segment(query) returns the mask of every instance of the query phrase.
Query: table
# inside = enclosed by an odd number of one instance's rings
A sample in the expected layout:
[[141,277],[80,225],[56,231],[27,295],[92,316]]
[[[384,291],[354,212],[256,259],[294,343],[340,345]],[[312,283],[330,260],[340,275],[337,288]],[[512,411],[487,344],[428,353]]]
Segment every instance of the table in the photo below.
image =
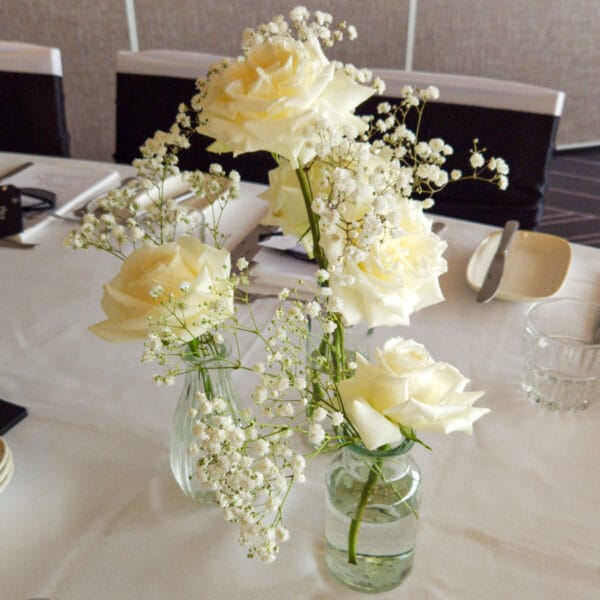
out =
[[[99,304],[102,283],[113,277],[118,265],[109,255],[64,249],[60,243],[73,225],[58,219],[39,232],[40,247],[30,251],[0,248],[2,326],[0,330],[0,397],[26,406],[31,414],[5,436],[14,453],[15,475],[0,497],[0,599],[12,600],[28,598],[77,599],[185,599],[362,598],[366,595],[350,591],[332,577],[323,562],[324,471],[329,459],[323,456],[308,469],[308,481],[296,489],[287,506],[287,522],[293,536],[272,566],[247,559],[236,539],[236,529],[224,522],[216,508],[195,505],[180,492],[170,473],[168,458],[170,426],[181,382],[174,388],[158,388],[151,383],[152,366],[140,364],[141,345],[111,345],[89,334],[87,326],[104,318]],[[479,404],[493,411],[475,425],[475,435],[423,436],[433,449],[414,448],[413,455],[424,473],[423,496],[415,568],[404,585],[377,598],[460,599],[548,598],[597,599],[600,580],[600,401],[581,414],[558,414],[529,403],[520,390],[521,364],[519,343],[526,303],[493,302],[478,305],[464,278],[468,257],[492,227],[445,218],[449,271],[440,281],[447,301],[416,314],[410,326],[375,332],[380,342],[395,333],[424,343],[437,360],[448,360],[473,380],[470,388],[487,390]],[[573,262],[561,294],[600,302],[600,250],[573,244]],[[244,183],[241,201],[251,202],[259,187]]]

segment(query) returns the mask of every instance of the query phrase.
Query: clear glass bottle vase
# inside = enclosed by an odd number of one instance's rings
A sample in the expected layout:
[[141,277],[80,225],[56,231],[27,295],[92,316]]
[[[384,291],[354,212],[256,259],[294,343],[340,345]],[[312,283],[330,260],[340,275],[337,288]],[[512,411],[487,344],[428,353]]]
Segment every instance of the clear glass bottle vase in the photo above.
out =
[[184,383],[174,415],[171,437],[170,460],[172,473],[180,488],[186,495],[198,502],[214,503],[213,491],[198,477],[197,469],[199,456],[197,447],[195,446],[194,423],[197,418],[198,392],[204,393],[208,400],[223,399],[235,420],[239,419],[242,409],[238,393],[231,379],[231,372],[228,349],[220,346],[218,353],[207,357],[186,356],[186,361],[189,368],[185,375]]
[[334,456],[328,468],[327,479],[325,531],[326,543],[325,558],[329,568],[336,577],[351,588],[366,592],[381,592],[398,586],[409,574],[413,564],[415,550],[420,500],[421,471],[408,452],[414,443],[407,439],[399,446],[390,450],[372,452],[356,445],[345,447]]

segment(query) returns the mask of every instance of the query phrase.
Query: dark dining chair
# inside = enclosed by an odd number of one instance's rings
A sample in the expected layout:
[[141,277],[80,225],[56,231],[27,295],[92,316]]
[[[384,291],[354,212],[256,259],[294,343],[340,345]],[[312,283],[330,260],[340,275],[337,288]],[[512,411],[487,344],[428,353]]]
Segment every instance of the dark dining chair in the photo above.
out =
[[377,105],[385,100],[393,103],[400,95],[403,86],[407,85],[422,88],[432,85],[439,89],[441,97],[425,106],[419,130],[419,140],[441,137],[455,149],[444,167],[449,171],[455,168],[469,172],[469,151],[475,137],[479,140],[479,148],[486,148],[485,156],[504,157],[510,168],[508,188],[503,191],[488,183],[477,181],[468,181],[453,183],[434,196],[433,213],[501,226],[509,219],[518,219],[523,229],[534,229],[539,225],[544,203],[544,195],[547,183],[547,168],[555,146],[555,138],[565,98],[564,92],[536,86],[508,81],[458,75],[380,69],[375,72],[387,83],[383,96],[372,97],[358,109],[362,114],[375,114]]
[[0,41],[0,151],[25,153],[69,157],[70,153],[63,86],[61,54],[59,49],[36,45],[9,41]]
[[[114,158],[117,163],[130,163],[140,156],[140,146],[158,130],[167,131],[174,121],[180,103],[189,101],[196,92],[195,82],[198,77],[206,75],[211,65],[219,61],[222,57],[206,53],[169,50],[148,50],[137,52],[120,51],[117,56],[116,79],[117,90],[116,99],[116,142]],[[206,150],[213,140],[205,136],[196,134],[189,149],[182,151],[179,155],[179,165],[181,169],[196,169],[207,170],[211,163],[220,163],[226,170],[237,169],[244,180],[267,183],[268,169],[276,165],[268,153],[249,153],[234,158],[230,153],[218,154]]]

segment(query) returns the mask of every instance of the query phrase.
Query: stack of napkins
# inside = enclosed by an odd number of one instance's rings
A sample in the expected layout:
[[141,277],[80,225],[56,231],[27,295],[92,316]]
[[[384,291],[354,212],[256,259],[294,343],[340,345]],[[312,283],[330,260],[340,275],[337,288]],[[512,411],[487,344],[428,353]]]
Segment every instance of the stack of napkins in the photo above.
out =
[[302,258],[302,249],[297,246],[295,238],[291,236],[273,236],[260,243],[260,249],[253,259],[253,263],[249,271],[251,285],[249,291],[253,293],[268,294],[276,294],[284,287],[297,292],[297,296],[301,299],[308,299],[315,295],[317,288],[315,276],[318,268],[315,262]]
[[0,437],[0,493],[6,488],[12,477],[14,470],[14,464],[11,449],[3,438]]
[[[144,214],[152,204],[158,202],[161,196],[165,200],[174,200],[201,209],[205,207],[206,203],[196,206],[193,203],[196,199],[194,194],[191,192],[189,183],[184,180],[182,174],[179,174],[168,177],[163,183],[162,190],[157,187],[152,187],[149,191],[138,189],[131,198],[136,201],[139,208],[137,213],[140,215]],[[101,194],[91,202],[84,205],[86,212],[102,212],[100,206],[105,194]],[[119,219],[124,220],[131,215],[123,213],[114,215]],[[122,187],[128,186],[126,179]]]
[[[184,180],[183,176],[181,173],[168,177],[163,184],[162,194],[164,199],[177,199],[185,197],[187,199],[193,198],[193,194],[190,191],[190,184]],[[142,212],[146,210],[151,204],[159,199],[161,192],[156,186],[149,191],[143,191],[138,193],[135,198]],[[197,208],[204,208],[205,204],[201,206],[197,206]]]

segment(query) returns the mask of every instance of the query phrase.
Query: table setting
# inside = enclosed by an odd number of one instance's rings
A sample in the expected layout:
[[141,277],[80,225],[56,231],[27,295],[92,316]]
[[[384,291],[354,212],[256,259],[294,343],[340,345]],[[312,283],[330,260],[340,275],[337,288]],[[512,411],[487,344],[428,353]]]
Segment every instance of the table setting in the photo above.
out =
[[[435,215],[434,193],[455,181],[478,179],[503,189],[510,184],[509,165],[474,141],[462,172],[443,170],[452,140],[421,140],[406,127],[407,116],[425,110],[437,90],[407,87],[397,106],[384,106],[370,121],[355,117],[354,107],[384,84],[357,68],[334,66],[324,55],[332,42],[356,37],[352,25],[333,25],[330,15],[300,8],[243,34],[243,60],[215,64],[194,98],[183,100],[172,128],[147,140],[133,166],[113,165],[117,180],[100,198],[95,188],[35,232],[32,251],[0,247],[5,323],[0,340],[2,399],[26,407],[28,415],[1,434],[0,452],[0,580],[8,598],[190,598],[357,598],[376,593],[379,598],[593,598],[600,584],[600,468],[597,462],[600,378],[600,251],[507,223],[504,229]],[[213,164],[205,171],[179,171],[177,155],[193,143],[196,131],[214,138],[214,152],[271,151],[278,161],[267,186],[247,182]],[[0,166],[43,161],[47,158],[0,154]],[[54,165],[76,169],[81,161],[50,159]]]

